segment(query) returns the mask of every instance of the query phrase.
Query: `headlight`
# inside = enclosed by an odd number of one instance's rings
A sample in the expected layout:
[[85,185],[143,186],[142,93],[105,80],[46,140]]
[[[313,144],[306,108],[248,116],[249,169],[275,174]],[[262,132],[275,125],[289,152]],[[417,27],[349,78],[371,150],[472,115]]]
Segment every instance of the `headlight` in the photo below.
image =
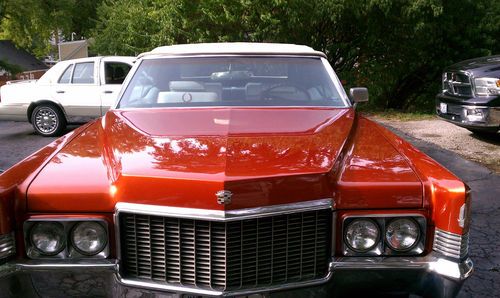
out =
[[418,224],[414,220],[406,218],[399,218],[401,219],[396,219],[390,222],[386,229],[386,241],[390,248],[396,251],[406,251],[411,249],[417,242],[420,236],[420,230]]
[[489,113],[487,108],[486,108],[465,107],[464,106],[464,110],[465,116],[468,121],[477,122],[483,122],[487,120],[488,116]]
[[366,252],[372,249],[376,246],[379,241],[380,232],[378,227],[376,223],[371,220],[367,219],[357,219],[348,224],[345,230],[345,241],[349,248],[357,252]]
[[475,91],[476,95],[482,96],[495,95],[500,95],[500,79],[496,78],[477,78],[474,80],[475,86]]
[[39,252],[45,255],[56,255],[64,249],[65,245],[65,238],[66,238],[63,225],[57,222],[52,222],[48,221],[46,222],[40,222],[34,225],[32,229],[31,228],[30,238],[33,245]]
[[75,225],[71,233],[71,240],[74,247],[81,253],[85,255],[93,255],[97,254],[102,251],[105,247],[107,243],[107,234],[105,229],[100,223],[94,222],[88,221],[90,222],[82,222]]

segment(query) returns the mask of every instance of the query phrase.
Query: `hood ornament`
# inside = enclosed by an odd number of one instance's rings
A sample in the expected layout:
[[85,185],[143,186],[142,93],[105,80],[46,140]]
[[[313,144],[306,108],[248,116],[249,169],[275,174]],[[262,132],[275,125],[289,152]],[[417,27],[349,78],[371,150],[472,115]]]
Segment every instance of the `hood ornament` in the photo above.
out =
[[222,190],[217,192],[216,191],[217,203],[223,205],[227,205],[231,203],[232,195],[233,195],[231,191],[226,190]]

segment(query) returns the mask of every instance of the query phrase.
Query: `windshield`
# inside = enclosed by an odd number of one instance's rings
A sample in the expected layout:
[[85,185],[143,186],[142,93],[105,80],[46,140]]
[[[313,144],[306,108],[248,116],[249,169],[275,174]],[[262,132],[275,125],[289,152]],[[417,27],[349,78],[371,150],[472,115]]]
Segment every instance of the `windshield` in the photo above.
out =
[[216,106],[332,106],[345,107],[344,94],[336,87],[321,58],[283,57],[232,57],[205,57],[144,59],[130,81],[121,99],[117,108],[185,107]]

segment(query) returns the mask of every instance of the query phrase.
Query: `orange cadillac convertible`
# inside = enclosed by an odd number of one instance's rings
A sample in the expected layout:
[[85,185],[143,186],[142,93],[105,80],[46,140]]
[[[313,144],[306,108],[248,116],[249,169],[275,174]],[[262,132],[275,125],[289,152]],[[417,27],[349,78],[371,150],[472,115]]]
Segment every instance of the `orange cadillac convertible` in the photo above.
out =
[[140,55],[125,82],[116,104],[106,115],[73,131],[40,150],[0,175],[0,297],[46,296],[51,297],[170,295],[174,297],[223,296],[329,296],[333,294],[360,292],[454,297],[474,268],[468,256],[468,236],[471,204],[468,187],[439,164],[384,128],[356,113],[355,104],[368,100],[367,88],[352,88],[347,95],[323,53],[304,46],[280,44],[229,43],[164,46]]

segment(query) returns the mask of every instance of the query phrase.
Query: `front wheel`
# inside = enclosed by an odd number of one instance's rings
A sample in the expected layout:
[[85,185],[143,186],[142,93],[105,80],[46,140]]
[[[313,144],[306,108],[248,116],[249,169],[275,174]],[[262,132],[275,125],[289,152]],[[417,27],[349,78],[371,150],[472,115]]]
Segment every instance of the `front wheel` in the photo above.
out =
[[47,137],[59,136],[66,128],[66,120],[63,114],[58,107],[51,105],[40,105],[35,108],[32,114],[31,118],[32,124],[36,132],[41,135]]

